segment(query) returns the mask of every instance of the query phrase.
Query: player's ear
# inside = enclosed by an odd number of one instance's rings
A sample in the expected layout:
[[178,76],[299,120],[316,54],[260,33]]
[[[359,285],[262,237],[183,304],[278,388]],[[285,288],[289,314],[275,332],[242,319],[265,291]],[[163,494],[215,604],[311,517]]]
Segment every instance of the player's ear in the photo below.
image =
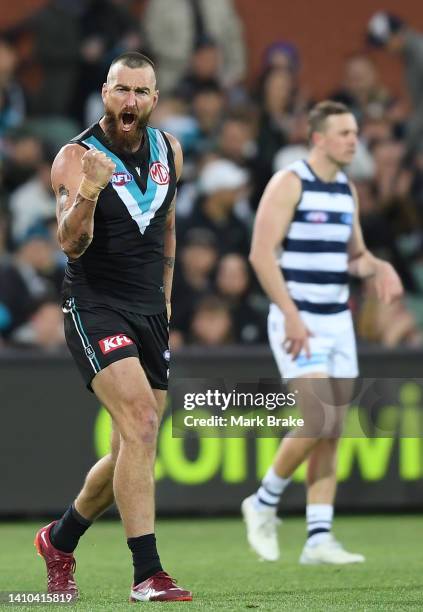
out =
[[153,110],[157,105],[159,97],[159,92],[158,88],[155,92],[153,102]]
[[102,98],[104,104],[105,100],[105,99],[108,92],[108,85],[107,83],[103,83],[102,90]]
[[322,132],[314,131],[311,136],[312,146],[320,146],[318,145],[322,142],[323,134]]

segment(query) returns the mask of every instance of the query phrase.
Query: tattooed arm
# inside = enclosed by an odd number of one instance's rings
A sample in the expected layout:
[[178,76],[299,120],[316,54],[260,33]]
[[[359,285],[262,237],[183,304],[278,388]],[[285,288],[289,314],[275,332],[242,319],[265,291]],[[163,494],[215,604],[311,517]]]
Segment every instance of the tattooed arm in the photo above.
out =
[[[164,241],[164,288],[168,318],[170,321],[171,311],[171,295],[174,269],[176,245],[175,216],[176,194],[168,210],[166,222]],[[176,176],[178,181],[181,175],[183,164],[183,156],[181,147],[177,139],[170,134],[166,133],[173,150],[175,161]]]
[[84,253],[92,241],[94,229],[94,216],[97,200],[101,191],[107,184],[113,172],[115,165],[105,154],[95,150],[86,151],[81,145],[71,144],[62,148],[54,161],[52,168],[52,185],[55,192],[57,201],[56,212],[58,224],[58,239],[62,249],[70,259],[76,259]]
[[164,244],[164,271],[163,278],[167,312],[168,314],[168,319],[170,319],[171,311],[171,296],[174,268],[176,244],[175,221],[175,203],[176,195],[168,210],[166,221]]

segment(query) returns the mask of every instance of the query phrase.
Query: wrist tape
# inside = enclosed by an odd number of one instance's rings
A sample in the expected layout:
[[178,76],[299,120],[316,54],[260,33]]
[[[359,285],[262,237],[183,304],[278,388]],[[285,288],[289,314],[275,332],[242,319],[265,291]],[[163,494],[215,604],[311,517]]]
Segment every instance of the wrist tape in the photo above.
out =
[[83,177],[78,190],[79,194],[84,198],[88,200],[96,202],[100,193],[103,188],[95,184],[85,177]]

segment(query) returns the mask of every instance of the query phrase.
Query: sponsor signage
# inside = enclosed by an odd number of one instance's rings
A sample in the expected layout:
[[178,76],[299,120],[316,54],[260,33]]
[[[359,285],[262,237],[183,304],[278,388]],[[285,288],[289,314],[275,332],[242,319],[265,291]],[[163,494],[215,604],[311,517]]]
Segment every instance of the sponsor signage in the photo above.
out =
[[[0,464],[2,468],[2,494],[0,498],[0,516],[62,513],[79,490],[85,475],[95,461],[109,451],[111,424],[107,412],[87,390],[71,359],[67,355],[47,356],[32,352],[3,352],[0,357],[0,380],[2,411],[2,427],[0,431]],[[342,510],[417,510],[423,507],[423,440],[419,433],[423,425],[423,380],[418,378],[423,360],[423,353],[373,351],[360,354],[361,374],[384,377],[389,383],[381,385],[377,394],[364,394],[348,414],[346,429],[351,434],[340,441],[338,470],[339,484],[337,507]],[[254,490],[270,463],[279,442],[279,437],[251,437],[248,427],[240,429],[236,437],[205,436],[188,424],[187,431],[175,435],[171,411],[180,400],[172,394],[160,429],[156,467],[157,489],[157,507],[159,514],[239,512],[239,501]],[[240,350],[231,348],[205,352],[199,349],[180,351],[172,356],[171,379],[206,378],[214,384],[229,372],[234,379],[266,380],[276,377],[275,365],[267,348],[244,348]],[[284,499],[284,511],[303,511],[305,467],[301,466],[297,471]],[[105,338],[110,351],[125,345],[125,335]],[[208,406],[201,406],[201,410],[190,410],[186,414],[207,419],[210,415]],[[367,428],[365,418],[376,433],[376,437],[360,435]],[[370,401],[377,409],[360,412]]]

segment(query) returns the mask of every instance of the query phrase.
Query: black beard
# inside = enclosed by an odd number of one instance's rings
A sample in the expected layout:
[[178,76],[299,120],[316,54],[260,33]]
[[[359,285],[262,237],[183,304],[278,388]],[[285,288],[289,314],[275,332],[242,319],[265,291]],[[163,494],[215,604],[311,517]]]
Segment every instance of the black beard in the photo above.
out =
[[110,111],[105,110],[104,121],[104,131],[107,139],[116,151],[122,153],[129,154],[136,150],[141,144],[143,133],[148,123],[151,112],[138,118],[135,128],[129,132],[121,132],[118,127],[120,118]]

